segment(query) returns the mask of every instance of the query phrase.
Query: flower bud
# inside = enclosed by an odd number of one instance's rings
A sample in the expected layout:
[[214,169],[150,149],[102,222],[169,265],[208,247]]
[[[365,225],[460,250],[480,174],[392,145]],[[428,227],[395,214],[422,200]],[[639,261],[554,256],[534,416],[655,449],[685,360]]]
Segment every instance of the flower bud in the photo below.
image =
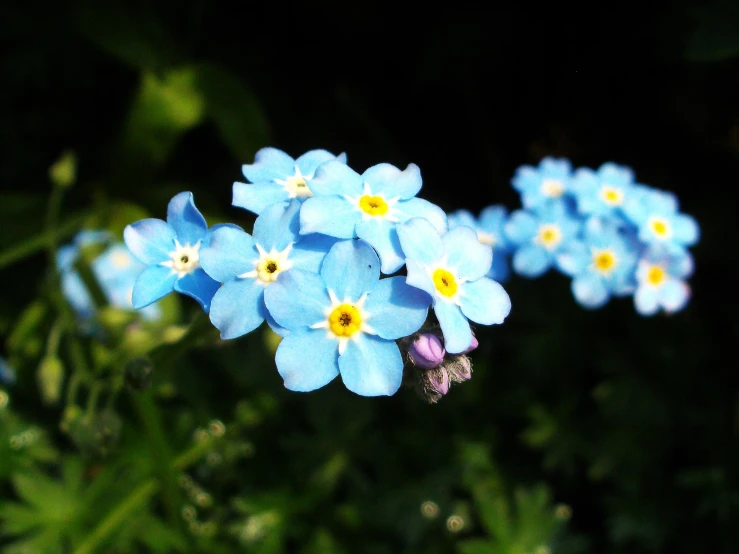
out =
[[445,350],[440,338],[436,334],[430,333],[420,333],[409,346],[409,354],[414,364],[418,367],[429,370],[437,367],[443,362],[445,354]]
[[432,391],[442,396],[446,395],[448,393],[450,385],[450,377],[445,368],[441,367],[433,370],[428,370],[426,373],[426,377],[425,381],[428,388]]
[[468,347],[462,353],[462,354],[466,354],[476,349],[479,345],[477,338],[473,335],[472,337],[472,341]]
[[47,356],[42,359],[37,372],[37,380],[42,399],[45,404],[52,405],[56,404],[59,400],[61,395],[62,384],[64,377],[64,368],[60,359],[55,356]]
[[451,381],[457,383],[463,382],[468,380],[471,378],[472,368],[471,359],[464,355],[455,356],[449,357],[443,367],[448,371]]

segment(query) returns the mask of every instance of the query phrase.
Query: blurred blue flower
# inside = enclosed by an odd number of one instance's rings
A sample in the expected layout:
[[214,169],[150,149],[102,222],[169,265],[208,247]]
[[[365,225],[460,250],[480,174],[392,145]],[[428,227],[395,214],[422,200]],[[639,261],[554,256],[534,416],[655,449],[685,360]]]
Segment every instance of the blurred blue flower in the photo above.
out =
[[572,170],[570,162],[563,158],[558,159],[550,157],[544,157],[537,167],[525,165],[518,168],[512,180],[513,187],[520,192],[523,206],[527,209],[535,208],[553,199],[561,198],[570,191],[570,181]]
[[265,307],[264,300],[265,289],[276,281],[279,275],[294,268],[317,273],[324,257],[337,239],[321,235],[299,236],[299,219],[300,203],[296,198],[289,203],[276,203],[266,208],[256,220],[253,231],[253,237],[237,227],[221,227],[212,232],[210,245],[200,251],[200,262],[204,270],[216,281],[224,283],[213,297],[210,314],[211,321],[220,330],[222,339],[231,339],[244,335],[259,326],[266,318],[271,327],[279,334],[284,334],[284,330],[272,320]]
[[6,359],[0,356],[0,382],[6,385],[10,385],[14,384],[16,380],[16,376],[14,371],[9,365]]
[[313,196],[312,181],[316,168],[327,161],[336,161],[342,164],[346,164],[346,154],[335,155],[325,150],[312,150],[295,159],[279,149],[268,147],[257,151],[254,164],[246,164],[242,166],[243,174],[251,184],[237,182],[233,183],[233,205],[259,214],[273,203],[284,202],[294,198],[302,200]]
[[683,250],[673,248],[669,249],[661,245],[654,245],[646,249],[638,263],[636,274],[638,285],[634,298],[635,308],[641,315],[648,316],[653,315],[662,309],[669,314],[683,309],[690,297],[690,287],[685,281],[693,272],[693,260],[689,253]]
[[448,215],[449,230],[461,226],[467,226],[476,231],[479,242],[489,245],[493,248],[493,258],[491,268],[487,276],[496,281],[503,283],[508,279],[510,273],[508,255],[512,248],[504,232],[504,228],[507,218],[507,209],[501,205],[495,205],[484,208],[477,219],[468,210],[459,210]]
[[340,374],[347,389],[364,396],[392,395],[400,388],[403,372],[403,360],[395,340],[412,334],[422,326],[426,318],[430,299],[427,294],[406,284],[403,276],[380,280],[380,264],[376,252],[364,241],[346,240],[334,245],[324,260],[319,274],[297,269],[282,273],[273,285],[265,290],[266,307],[277,322],[290,331],[280,343],[276,353],[276,365],[287,389],[305,392],[319,389]]
[[[112,243],[91,262],[91,270],[109,304],[118,308],[132,310],[132,291],[137,276],[145,266],[133,257],[123,243]],[[80,249],[94,244],[107,245],[112,237],[107,231],[82,231],[76,235],[73,243],[60,247],[57,253],[57,266],[60,272],[62,292],[79,318],[85,320],[93,316],[95,311],[95,304],[83,280],[74,267],[80,255]],[[151,320],[157,319],[162,315],[159,306],[151,305],[140,312],[143,318]]]
[[621,208],[634,191],[634,175],[632,169],[610,162],[606,162],[595,172],[588,168],[581,168],[576,171],[571,183],[572,190],[576,197],[578,210],[582,215],[607,216],[615,218],[621,217]]
[[195,206],[191,192],[182,192],[172,198],[168,206],[167,221],[152,218],[141,220],[127,226],[124,231],[124,240],[132,254],[147,266],[138,276],[135,282],[132,295],[132,305],[138,310],[175,291],[196,299],[205,312],[209,312],[211,299],[219,287],[219,283],[206,274],[200,266],[200,249],[209,244],[211,233],[208,229],[205,219]]
[[505,233],[509,240],[516,248],[513,258],[513,267],[516,272],[527,277],[537,277],[543,274],[553,265],[565,274],[572,275],[572,270],[567,264],[563,254],[571,243],[578,238],[582,222],[568,208],[564,202],[554,200],[541,205],[536,211],[520,210],[513,212],[504,227]]
[[562,255],[566,268],[573,274],[572,291],[577,301],[586,308],[597,308],[606,304],[612,295],[621,296],[632,293],[635,287],[634,276],[635,265],[639,252],[619,234],[614,222],[593,217],[585,226],[583,241],[571,243]]
[[623,209],[627,216],[638,228],[638,236],[641,241],[648,244],[661,244],[671,249],[677,245],[678,249],[695,245],[699,239],[699,228],[697,222],[691,216],[679,213],[679,207],[677,199],[673,194],[644,186],[638,186],[624,204]]
[[427,218],[440,233],[446,231],[447,226],[446,215],[440,208],[425,200],[415,197],[422,185],[420,169],[412,163],[403,171],[389,164],[379,164],[369,168],[361,176],[347,166],[337,162],[329,162],[319,167],[311,185],[314,195],[303,204],[300,216],[301,234],[320,233],[344,239],[359,237],[375,248],[381,261],[381,271],[388,275],[400,269],[404,262],[404,256],[398,238],[396,225],[416,216]]
[[446,350],[451,353],[461,353],[471,346],[473,336],[468,320],[485,325],[501,324],[510,311],[511,306],[509,297],[501,285],[485,276],[489,271],[492,259],[492,249],[479,241],[476,232],[465,226],[455,228],[443,235],[425,218],[413,218],[398,227],[399,239],[406,257],[407,283],[425,291],[433,297],[433,306],[444,336]]

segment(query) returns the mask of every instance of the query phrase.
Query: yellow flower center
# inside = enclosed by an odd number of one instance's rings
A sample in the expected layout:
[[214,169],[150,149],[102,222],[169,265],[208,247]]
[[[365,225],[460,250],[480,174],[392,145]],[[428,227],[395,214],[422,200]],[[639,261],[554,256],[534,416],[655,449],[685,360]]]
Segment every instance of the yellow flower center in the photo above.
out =
[[542,225],[539,230],[539,240],[546,248],[550,249],[556,246],[562,240],[561,232],[558,226],[550,224]]
[[482,232],[478,232],[477,234],[479,242],[486,245],[493,246],[495,245],[495,236],[489,233]]
[[554,179],[543,179],[541,186],[541,191],[543,195],[550,197],[560,197],[564,192],[564,186],[562,182],[558,180]]
[[329,327],[334,334],[339,337],[351,337],[359,330],[362,323],[362,318],[359,310],[354,305],[348,304],[341,304],[332,310],[328,318]]
[[455,276],[450,272],[444,269],[438,268],[440,269],[435,270],[432,278],[437,291],[444,296],[448,297],[452,297],[457,293],[458,285]]
[[387,212],[389,208],[388,204],[381,196],[367,195],[362,195],[359,200],[359,206],[364,213],[373,216],[384,216]]
[[647,281],[652,285],[658,285],[662,283],[666,276],[666,272],[661,266],[655,265],[651,266],[647,273]]
[[288,177],[285,181],[285,187],[289,193],[290,197],[296,197],[300,198],[311,197],[313,196],[312,192],[306,183],[305,179],[299,175],[294,175],[296,176]]
[[281,268],[279,261],[275,259],[266,258],[264,259],[260,259],[257,265],[257,278],[264,283],[273,283],[284,268]]
[[669,236],[670,232],[670,228],[669,224],[666,220],[658,218],[653,218],[650,222],[651,229],[656,236],[663,238]]
[[608,273],[614,269],[617,263],[617,259],[614,253],[607,250],[598,251],[593,254],[593,264],[596,270],[602,273]]
[[609,205],[614,206],[621,205],[623,202],[623,195],[622,191],[614,187],[605,185],[601,190],[601,197],[604,202]]

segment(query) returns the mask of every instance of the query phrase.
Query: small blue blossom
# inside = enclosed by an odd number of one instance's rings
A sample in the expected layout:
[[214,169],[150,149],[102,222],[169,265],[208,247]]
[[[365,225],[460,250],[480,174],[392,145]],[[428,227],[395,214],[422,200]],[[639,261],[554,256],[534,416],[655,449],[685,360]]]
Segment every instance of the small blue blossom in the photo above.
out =
[[512,248],[504,232],[504,228],[507,218],[507,209],[501,205],[495,205],[484,208],[477,219],[468,210],[459,210],[448,215],[449,230],[461,226],[467,226],[476,231],[479,242],[489,245],[493,248],[493,259],[491,268],[487,275],[492,279],[501,283],[506,282],[510,274],[508,255]]
[[246,164],[242,166],[243,174],[251,184],[237,182],[233,183],[233,199],[232,204],[258,214],[272,204],[286,201],[296,198],[301,201],[313,196],[312,181],[316,168],[327,161],[335,161],[342,164],[346,164],[346,155],[343,153],[337,156],[325,150],[312,150],[295,159],[279,149],[268,147],[257,151],[254,164]]
[[697,222],[691,216],[679,213],[677,198],[673,194],[640,185],[625,203],[623,207],[624,211],[628,217],[638,228],[638,236],[641,241],[648,244],[661,244],[669,248],[676,247],[683,248],[695,245],[699,239],[699,228]]
[[518,168],[512,180],[513,187],[521,193],[523,208],[530,209],[535,208],[553,199],[560,199],[570,191],[570,181],[572,170],[570,162],[563,158],[558,159],[550,157],[544,157],[536,168],[526,165]]
[[10,385],[14,384],[16,380],[16,376],[14,370],[11,368],[6,359],[0,356],[0,382],[6,385]]
[[392,395],[400,388],[403,372],[403,359],[395,340],[412,334],[424,324],[431,298],[424,292],[407,285],[403,277],[380,279],[380,264],[376,252],[364,241],[346,240],[334,245],[324,260],[319,274],[296,269],[281,274],[275,283],[265,291],[266,306],[278,324],[290,331],[280,343],[276,353],[276,365],[287,389],[305,392],[323,387],[340,374],[346,387],[357,394],[365,396]]
[[386,274],[394,273],[402,267],[404,258],[395,226],[413,217],[423,217],[431,221],[438,232],[445,232],[447,227],[446,215],[440,208],[425,200],[415,197],[422,185],[420,170],[415,164],[410,164],[404,171],[385,163],[373,166],[360,175],[347,166],[337,162],[329,162],[319,167],[311,186],[315,196],[304,203],[300,216],[301,234],[320,233],[344,239],[359,237],[375,248],[381,261],[381,271]]
[[614,222],[593,218],[586,224],[583,241],[570,244],[563,256],[565,260],[564,264],[573,275],[572,290],[577,301],[586,308],[598,308],[606,304],[612,295],[621,296],[632,293],[635,287],[633,277],[638,251],[633,250],[633,245],[625,240],[618,232]]
[[564,253],[571,242],[577,238],[582,224],[575,214],[572,214],[564,202],[554,200],[541,205],[536,211],[519,210],[512,213],[504,228],[506,235],[511,243],[517,247],[513,257],[513,267],[516,272],[527,277],[538,277],[554,265],[565,274],[572,275],[572,270],[567,265]]
[[337,240],[331,237],[316,235],[301,237],[299,233],[299,219],[300,203],[296,198],[289,202],[277,203],[266,208],[257,219],[251,236],[238,227],[222,227],[213,231],[209,246],[200,251],[200,261],[204,270],[217,281],[224,283],[213,298],[210,314],[211,321],[220,330],[222,339],[231,339],[244,335],[259,326],[266,318],[271,327],[279,334],[284,334],[284,330],[272,320],[265,307],[264,300],[265,289],[276,281],[278,276],[295,268],[317,273],[325,255]]
[[576,171],[572,181],[572,189],[576,197],[578,210],[582,214],[588,216],[592,215],[596,216],[618,218],[622,217],[621,208],[636,190],[634,186],[634,174],[630,168],[607,162],[600,166],[596,172],[588,168],[581,168]]
[[508,295],[500,284],[486,277],[492,263],[492,249],[479,241],[475,230],[465,226],[455,228],[443,235],[425,218],[413,218],[398,227],[399,239],[406,257],[407,283],[425,291],[432,297],[434,310],[444,336],[446,350],[453,354],[463,352],[472,344],[473,336],[468,320],[484,325],[501,324],[510,311],[511,305]]
[[209,245],[211,233],[203,216],[195,206],[192,193],[183,191],[172,198],[168,206],[167,221],[152,218],[139,221],[127,226],[124,231],[124,240],[131,253],[147,266],[138,276],[133,287],[132,300],[133,307],[137,309],[142,308],[160,299],[173,291],[192,297],[200,304],[204,311],[209,312],[211,299],[219,287],[219,283],[206,274],[200,265],[200,249]]
[[636,277],[638,284],[634,298],[635,308],[641,315],[648,316],[656,314],[661,307],[667,314],[682,310],[690,298],[690,286],[684,281],[693,273],[693,260],[689,253],[683,250],[672,248],[667,248],[662,245],[653,245],[645,251],[637,266]]

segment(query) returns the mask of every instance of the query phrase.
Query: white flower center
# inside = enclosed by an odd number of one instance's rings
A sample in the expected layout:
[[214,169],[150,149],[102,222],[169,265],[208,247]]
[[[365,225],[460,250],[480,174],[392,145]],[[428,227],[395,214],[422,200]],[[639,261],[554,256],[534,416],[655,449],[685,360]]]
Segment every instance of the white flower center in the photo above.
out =
[[302,175],[299,168],[296,165],[295,170],[295,174],[283,180],[279,179],[273,180],[284,187],[288,193],[288,198],[305,198],[312,197],[313,195],[305,180],[310,180],[313,175]]
[[496,242],[496,238],[493,234],[481,231],[477,232],[478,241],[483,244],[491,246],[495,246]]
[[554,179],[543,179],[541,185],[541,191],[544,196],[550,197],[554,198],[562,196],[564,192],[564,186],[561,180]]
[[170,260],[161,262],[160,265],[171,268],[173,272],[177,273],[179,278],[194,271],[200,267],[199,260],[199,250],[202,242],[198,241],[195,245],[181,245],[175,238],[175,250],[169,253]]
[[237,276],[240,278],[254,278],[262,285],[267,286],[275,281],[281,272],[288,270],[293,266],[293,262],[288,258],[292,248],[292,242],[286,248],[280,251],[273,248],[268,252],[263,249],[258,243],[256,247],[259,252],[260,256],[255,262],[255,269]]

